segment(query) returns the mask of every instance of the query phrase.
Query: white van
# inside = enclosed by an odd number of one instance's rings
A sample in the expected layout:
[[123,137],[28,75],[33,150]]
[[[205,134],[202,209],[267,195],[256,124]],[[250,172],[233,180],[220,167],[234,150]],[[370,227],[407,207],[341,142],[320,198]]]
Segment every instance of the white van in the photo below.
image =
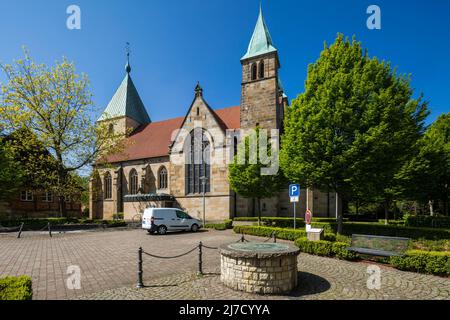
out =
[[147,230],[150,234],[156,232],[161,235],[165,234],[169,231],[184,231],[189,230],[195,232],[199,230],[202,226],[202,222],[200,220],[193,218],[186,213],[179,209],[173,208],[147,208],[144,212],[142,222],[142,228]]

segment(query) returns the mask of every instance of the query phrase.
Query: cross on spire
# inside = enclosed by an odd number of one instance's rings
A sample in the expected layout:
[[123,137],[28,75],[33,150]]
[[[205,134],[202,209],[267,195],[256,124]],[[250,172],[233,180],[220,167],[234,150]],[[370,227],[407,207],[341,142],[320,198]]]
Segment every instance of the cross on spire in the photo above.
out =
[[130,47],[130,43],[128,42],[126,42],[126,46],[125,48],[127,57],[126,72],[129,73],[131,72],[130,59],[130,54],[131,50]]

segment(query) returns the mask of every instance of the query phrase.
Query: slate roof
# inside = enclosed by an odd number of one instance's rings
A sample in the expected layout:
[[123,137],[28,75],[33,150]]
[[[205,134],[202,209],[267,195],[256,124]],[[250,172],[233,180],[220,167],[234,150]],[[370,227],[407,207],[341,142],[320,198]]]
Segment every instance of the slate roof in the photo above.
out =
[[260,6],[259,16],[251,39],[248,48],[247,53],[240,60],[244,60],[272,52],[276,52],[277,50],[273,45],[272,39],[271,37],[263,16],[262,7]]
[[142,101],[132,80],[130,74],[131,69],[128,63],[126,69],[127,72],[124,79],[106,108],[102,114],[98,121],[102,121],[126,116],[131,118],[141,124],[147,124],[151,122],[151,120]]
[[[168,156],[169,154],[169,147],[172,143],[172,135],[175,130],[180,129],[184,120],[184,116],[172,119],[156,122],[149,123],[141,126],[133,133],[128,137],[127,146],[121,154],[110,156],[105,161],[109,163],[115,163],[124,161],[137,160]],[[240,129],[240,107],[236,106],[213,111],[216,116],[227,129]]]

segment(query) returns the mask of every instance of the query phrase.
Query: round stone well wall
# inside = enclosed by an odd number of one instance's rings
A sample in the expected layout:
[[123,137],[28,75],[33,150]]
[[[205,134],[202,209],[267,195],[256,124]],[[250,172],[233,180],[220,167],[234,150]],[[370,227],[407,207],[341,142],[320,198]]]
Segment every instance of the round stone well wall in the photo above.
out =
[[281,294],[288,293],[298,286],[298,282],[297,274],[298,272],[297,264],[298,248],[288,244],[272,243],[237,243],[221,246],[221,280],[223,284],[235,290],[243,291],[251,293],[264,294]]

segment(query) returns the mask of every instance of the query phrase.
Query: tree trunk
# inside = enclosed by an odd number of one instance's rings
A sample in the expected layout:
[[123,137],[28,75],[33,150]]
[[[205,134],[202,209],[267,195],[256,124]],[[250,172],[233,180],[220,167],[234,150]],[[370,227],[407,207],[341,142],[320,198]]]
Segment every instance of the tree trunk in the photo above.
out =
[[356,213],[358,216],[359,212],[359,200],[356,200],[355,204],[356,208]]
[[434,216],[433,201],[434,200],[429,200],[428,205],[429,203],[430,216]]
[[261,226],[261,198],[259,198],[257,199],[258,207],[258,226]]
[[339,197],[337,192],[335,195],[335,201],[336,199],[335,206],[335,212],[338,226],[337,227],[337,232],[338,234],[342,234],[343,228],[343,219],[342,212],[339,211]]
[[62,217],[66,218],[67,216],[66,204],[64,196],[60,196],[59,199],[59,205],[60,217]]
[[256,206],[255,203],[255,198],[252,198],[252,217],[255,217],[256,212],[255,207]]
[[385,214],[385,225],[388,225],[389,215],[389,211],[388,209],[389,203],[386,199],[384,204]]

